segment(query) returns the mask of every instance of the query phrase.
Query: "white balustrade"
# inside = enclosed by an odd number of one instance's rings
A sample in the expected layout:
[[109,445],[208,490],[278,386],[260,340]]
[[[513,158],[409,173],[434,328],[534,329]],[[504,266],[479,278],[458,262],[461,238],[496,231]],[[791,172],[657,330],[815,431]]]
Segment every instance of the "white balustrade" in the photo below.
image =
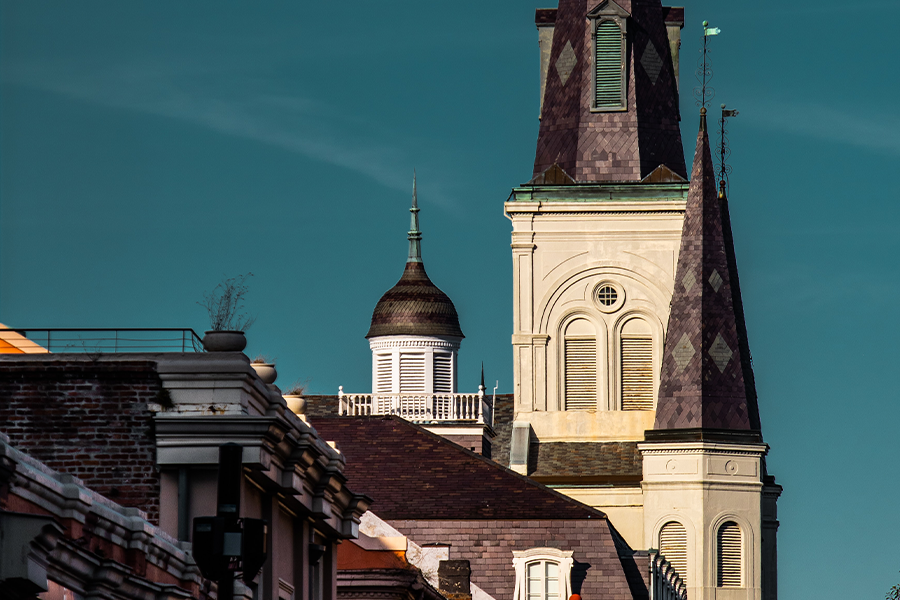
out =
[[416,422],[450,421],[473,421],[493,426],[493,414],[492,407],[482,392],[471,394],[452,394],[448,393],[426,394],[345,394],[341,385],[339,389],[339,415],[344,416],[395,415]]

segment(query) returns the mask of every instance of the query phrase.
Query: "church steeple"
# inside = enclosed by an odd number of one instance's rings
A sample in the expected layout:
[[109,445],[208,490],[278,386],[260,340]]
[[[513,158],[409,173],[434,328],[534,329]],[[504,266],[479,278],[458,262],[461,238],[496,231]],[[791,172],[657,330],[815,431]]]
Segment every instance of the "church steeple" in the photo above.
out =
[[[640,182],[662,164],[682,178],[687,176],[679,127],[680,116],[677,84],[665,13],[659,0],[560,0],[552,28],[552,45],[544,67],[541,118],[533,176],[543,182],[543,172],[556,165],[578,183],[601,182]],[[544,17],[553,11],[539,11],[537,16]]]
[[675,285],[664,351],[654,431],[647,431],[647,438],[662,437],[708,437],[712,435],[740,436],[761,440],[759,417],[739,288],[730,221],[725,200],[719,198],[706,126],[706,111],[702,110],[675,278]]

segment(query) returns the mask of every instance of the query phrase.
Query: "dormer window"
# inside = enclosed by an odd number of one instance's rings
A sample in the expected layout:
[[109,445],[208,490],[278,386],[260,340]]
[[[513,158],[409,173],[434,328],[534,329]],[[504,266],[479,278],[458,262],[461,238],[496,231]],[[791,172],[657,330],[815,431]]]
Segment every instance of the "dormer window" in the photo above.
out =
[[605,0],[587,15],[592,24],[594,50],[593,89],[592,111],[618,111],[627,110],[626,89],[626,56],[625,39],[627,19],[630,14],[612,0]]

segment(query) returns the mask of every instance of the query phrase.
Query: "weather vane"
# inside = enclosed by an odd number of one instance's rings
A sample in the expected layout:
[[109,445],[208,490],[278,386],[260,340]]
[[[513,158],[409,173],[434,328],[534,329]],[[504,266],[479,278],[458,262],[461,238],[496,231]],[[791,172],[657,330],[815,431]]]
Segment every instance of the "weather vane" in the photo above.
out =
[[717,35],[722,31],[718,28],[710,28],[708,21],[703,21],[704,34],[703,39],[703,44],[696,74],[700,87],[694,89],[694,95],[696,100],[696,104],[701,107],[701,114],[706,114],[706,107],[716,93],[713,88],[709,86],[709,82],[712,78],[713,73],[708,60],[709,47],[708,42],[708,37]]
[[735,117],[740,113],[734,109],[726,109],[726,104],[721,104],[721,117],[719,121],[720,131],[720,142],[716,151],[721,163],[716,168],[717,174],[720,184],[720,196],[725,194],[728,183],[728,176],[732,170],[732,166],[727,164],[727,159],[731,153],[728,143],[726,118]]

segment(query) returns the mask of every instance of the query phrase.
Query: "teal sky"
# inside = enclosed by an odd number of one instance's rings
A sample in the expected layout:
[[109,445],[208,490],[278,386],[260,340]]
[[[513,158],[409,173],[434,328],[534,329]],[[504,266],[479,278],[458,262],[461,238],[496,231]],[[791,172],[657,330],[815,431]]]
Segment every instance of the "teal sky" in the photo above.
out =
[[[201,1],[60,2],[0,0],[0,322],[21,327],[207,327],[205,312],[195,303],[224,277],[253,271],[247,306],[258,318],[249,332],[249,352],[277,357],[281,384],[307,379],[312,392],[370,391],[370,354],[364,337],[375,302],[399,278],[404,264],[412,172],[418,172],[424,259],[430,276],[455,302],[466,337],[460,353],[460,389],[475,390],[482,360],[488,381],[512,391],[510,226],[501,208],[512,187],[530,178],[538,124],[538,51],[533,2],[275,2],[255,5]],[[771,470],[786,488],[780,503],[780,590],[782,599],[881,598],[900,578],[896,541],[900,536],[900,401],[896,387],[900,266],[900,196],[895,181],[900,160],[900,81],[894,56],[900,9],[898,0],[807,0],[778,3],[687,1],[681,72],[683,140],[692,152],[698,120],[691,93],[703,18],[723,31],[712,43],[715,99],[741,111],[729,128],[733,153],[730,201],[739,268]]]

